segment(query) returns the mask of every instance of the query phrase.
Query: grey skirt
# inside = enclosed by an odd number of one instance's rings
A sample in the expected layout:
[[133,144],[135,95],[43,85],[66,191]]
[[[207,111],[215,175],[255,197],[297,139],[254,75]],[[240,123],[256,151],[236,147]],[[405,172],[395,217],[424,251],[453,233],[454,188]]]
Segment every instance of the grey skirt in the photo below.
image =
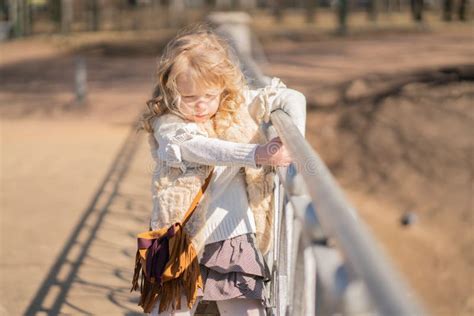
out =
[[238,236],[206,245],[200,262],[201,274],[203,279],[204,291],[198,290],[198,295],[205,301],[214,301],[238,298],[249,299],[259,299],[266,308],[270,305],[266,295],[265,286],[271,277],[269,269],[257,245],[254,232]]

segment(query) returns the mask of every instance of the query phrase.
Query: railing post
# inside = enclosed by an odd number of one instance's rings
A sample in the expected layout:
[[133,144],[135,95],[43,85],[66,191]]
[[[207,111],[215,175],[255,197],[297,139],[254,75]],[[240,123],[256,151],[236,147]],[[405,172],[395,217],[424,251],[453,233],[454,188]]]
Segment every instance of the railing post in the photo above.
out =
[[76,104],[79,105],[83,104],[86,99],[87,95],[87,76],[86,63],[84,57],[80,56],[79,55],[76,59],[75,83]]

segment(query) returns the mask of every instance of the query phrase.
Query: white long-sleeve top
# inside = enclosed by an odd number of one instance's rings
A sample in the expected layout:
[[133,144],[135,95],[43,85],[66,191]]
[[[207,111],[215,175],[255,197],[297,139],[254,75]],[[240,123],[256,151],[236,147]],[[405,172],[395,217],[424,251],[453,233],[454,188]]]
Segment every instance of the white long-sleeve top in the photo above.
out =
[[[152,155],[161,163],[165,163],[173,167],[179,168],[184,171],[189,167],[193,167],[197,165],[214,165],[214,174],[200,204],[207,207],[207,213],[205,232],[206,244],[231,238],[240,235],[256,231],[255,222],[248,200],[245,184],[244,173],[240,168],[245,167],[256,168],[255,153],[258,144],[251,144],[237,143],[208,137],[206,133],[198,128],[197,124],[192,122],[178,122],[160,125],[154,132],[154,137],[159,145],[157,149],[153,139],[150,143],[152,150]],[[304,96],[295,90],[288,89],[278,81],[272,79],[272,85],[263,89],[255,90],[244,90],[245,101],[251,115],[257,122],[268,120],[270,111],[279,108],[287,111],[303,135],[305,130],[306,104]],[[152,229],[158,229],[154,223],[156,208],[152,210],[151,225]],[[263,102],[255,102],[257,97]],[[272,89],[272,94],[267,90]],[[288,106],[293,108],[288,111]]]

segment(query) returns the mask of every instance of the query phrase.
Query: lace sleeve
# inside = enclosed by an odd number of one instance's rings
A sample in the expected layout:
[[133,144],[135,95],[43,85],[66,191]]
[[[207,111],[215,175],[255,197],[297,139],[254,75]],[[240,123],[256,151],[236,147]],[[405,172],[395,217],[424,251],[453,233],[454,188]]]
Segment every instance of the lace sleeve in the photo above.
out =
[[226,166],[245,166],[257,168],[255,160],[255,151],[258,145],[232,142],[213,138],[209,138],[206,132],[200,130],[195,123],[188,123],[177,125],[175,122],[172,126],[161,126],[156,133],[158,141],[157,158],[172,167],[180,168],[185,173],[187,166],[203,165]]
[[196,136],[201,136],[208,137],[207,133],[199,129],[195,123],[188,123],[176,122],[172,123],[164,124],[157,129],[154,134],[156,141],[157,139],[156,158],[172,167],[179,168],[185,173],[187,167],[185,162],[183,160],[181,153],[180,145],[184,142],[193,138]]

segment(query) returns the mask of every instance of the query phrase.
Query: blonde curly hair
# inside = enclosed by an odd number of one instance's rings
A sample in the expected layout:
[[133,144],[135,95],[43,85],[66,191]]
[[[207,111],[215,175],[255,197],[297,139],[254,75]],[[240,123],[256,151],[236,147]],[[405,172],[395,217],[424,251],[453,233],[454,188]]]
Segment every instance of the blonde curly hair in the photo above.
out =
[[212,120],[219,120],[220,128],[230,127],[234,123],[238,123],[239,119],[237,114],[244,101],[242,93],[243,88],[246,83],[238,61],[229,44],[221,37],[216,34],[209,26],[201,24],[181,31],[168,43],[159,62],[156,74],[156,80],[151,99],[146,102],[147,107],[140,119],[138,129],[153,133],[153,122],[157,117],[170,112],[183,117],[177,108],[181,101],[181,97],[177,89],[176,80],[179,74],[189,69],[193,80],[201,88],[217,88],[223,91],[220,97],[220,103],[216,114]]

